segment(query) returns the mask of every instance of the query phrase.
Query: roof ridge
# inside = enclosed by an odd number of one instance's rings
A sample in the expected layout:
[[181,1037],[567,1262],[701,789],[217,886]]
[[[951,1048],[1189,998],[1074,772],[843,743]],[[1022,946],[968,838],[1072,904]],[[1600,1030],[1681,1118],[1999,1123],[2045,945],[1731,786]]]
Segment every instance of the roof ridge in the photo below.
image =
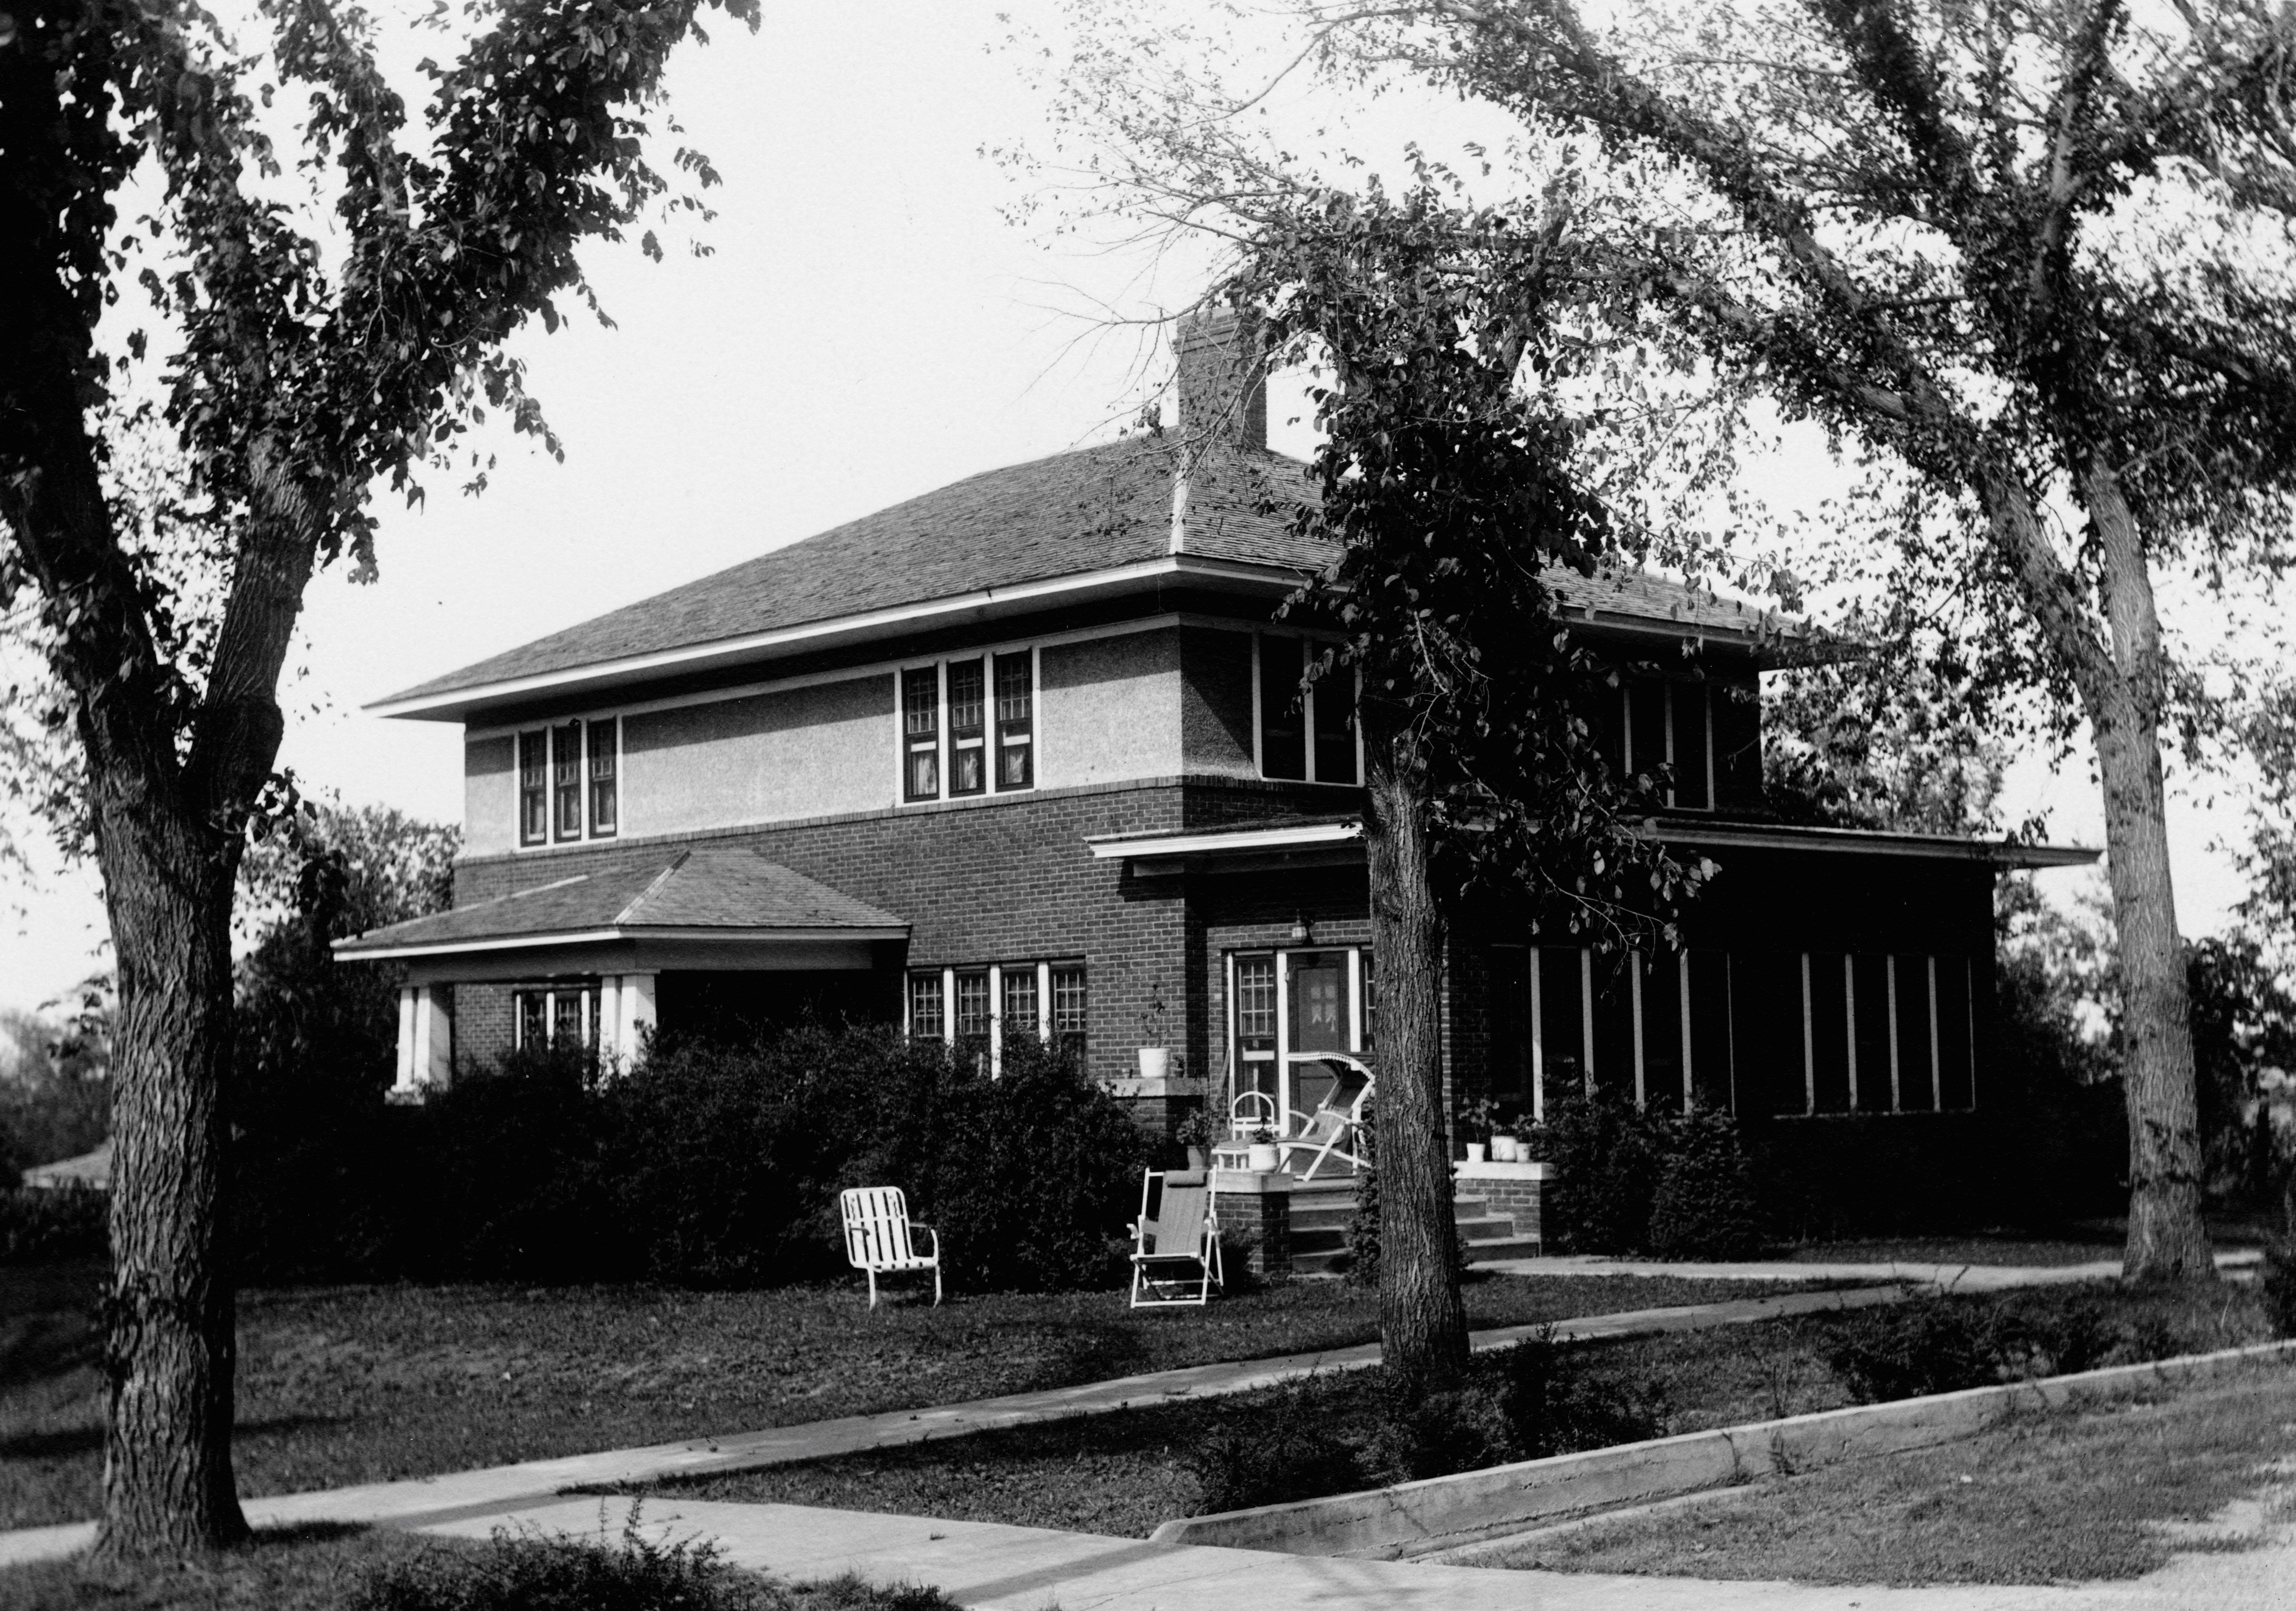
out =
[[678,851],[654,878],[615,916],[611,922],[617,926],[631,922],[640,908],[663,887],[694,853],[691,847]]

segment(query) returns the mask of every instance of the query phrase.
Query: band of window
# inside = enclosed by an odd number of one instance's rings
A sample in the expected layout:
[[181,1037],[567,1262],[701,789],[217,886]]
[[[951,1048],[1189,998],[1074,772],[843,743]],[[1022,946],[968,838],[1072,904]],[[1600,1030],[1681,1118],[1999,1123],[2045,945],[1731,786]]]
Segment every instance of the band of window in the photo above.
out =
[[517,734],[518,798],[518,842],[524,847],[615,836],[619,828],[619,717],[607,717],[586,721],[581,719]]

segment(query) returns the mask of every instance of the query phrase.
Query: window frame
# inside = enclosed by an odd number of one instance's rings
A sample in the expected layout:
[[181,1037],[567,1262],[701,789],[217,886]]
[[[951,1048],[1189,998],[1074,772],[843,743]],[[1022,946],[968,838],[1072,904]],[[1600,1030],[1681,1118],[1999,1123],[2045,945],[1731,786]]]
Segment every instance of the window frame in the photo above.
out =
[[[521,723],[509,733],[512,747],[512,848],[519,853],[569,849],[586,843],[621,837],[627,820],[622,788],[627,780],[625,723],[620,709],[572,713],[549,719],[533,727]],[[562,790],[558,776],[560,736],[572,727],[581,735],[573,782],[579,823],[575,832],[561,832],[558,809]],[[612,734],[611,778],[614,803],[612,826],[598,826],[593,761],[596,735],[603,727]],[[540,803],[544,810],[539,837],[528,834],[526,810],[532,793],[526,782],[527,741],[537,736],[542,740]]]
[[[893,669],[896,783],[894,796],[897,810],[1035,793],[1042,787],[1043,689],[1040,642],[1027,641],[986,644],[901,662]],[[1029,710],[1017,741],[1007,744],[1007,723],[999,718],[996,680],[998,662],[1026,655]],[[969,727],[960,741],[952,719],[951,673],[954,667],[976,662],[982,668],[982,721],[977,734]],[[913,734],[908,724],[907,685],[912,675],[929,671],[936,678],[935,726],[929,734]],[[978,747],[981,750],[983,776],[980,787],[958,791],[955,764],[958,749]],[[912,756],[929,750],[935,759],[937,787],[931,794],[913,792]],[[1026,782],[1004,782],[1004,752],[1009,746],[1026,752]]]
[[[1250,649],[1253,774],[1262,780],[1308,784],[1328,787],[1362,788],[1365,773],[1364,736],[1360,719],[1352,721],[1353,777],[1342,780],[1318,777],[1317,690],[1324,679],[1308,680],[1302,687],[1299,723],[1302,752],[1302,776],[1297,777],[1275,776],[1267,771],[1267,711],[1264,670],[1267,639],[1287,639],[1298,644],[1303,673],[1310,651],[1328,648],[1342,640],[1334,635],[1308,630],[1290,631],[1255,628],[1250,634]],[[1360,703],[1360,674],[1349,667],[1348,674],[1355,678],[1357,703]]]

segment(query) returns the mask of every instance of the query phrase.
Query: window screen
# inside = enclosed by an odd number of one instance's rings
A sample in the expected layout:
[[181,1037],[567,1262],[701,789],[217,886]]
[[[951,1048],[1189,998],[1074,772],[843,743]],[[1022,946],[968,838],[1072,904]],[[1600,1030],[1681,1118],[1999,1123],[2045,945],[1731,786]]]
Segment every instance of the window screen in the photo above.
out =
[[909,1026],[912,1036],[921,1039],[938,1040],[945,1037],[947,1031],[943,997],[943,977],[937,972],[912,974],[909,978]]
[[1302,672],[1301,645],[1296,638],[1263,635],[1260,644],[1261,769],[1264,777],[1283,779],[1306,778],[1306,749],[1300,682]]
[[1812,1112],[1843,1113],[1850,1109],[1849,1016],[1844,957],[1839,953],[1809,953],[1805,956],[1808,986],[1808,1048]]
[[1674,785],[1673,803],[1681,809],[1707,810],[1711,804],[1709,780],[1709,731],[1707,722],[1708,689],[1704,683],[1680,682],[1671,687]]
[[1890,958],[1864,953],[1852,958],[1856,1083],[1854,1106],[1860,1113],[1889,1113],[1893,1107],[1893,1073]]
[[1006,1037],[1037,1033],[1039,1007],[1037,974],[1034,965],[1007,966],[1001,971],[1003,1029]]
[[1677,952],[1660,952],[1642,958],[1643,1062],[1643,1096],[1647,1107],[1662,1111],[1680,1111],[1684,1103],[1682,958]]
[[1583,1092],[1586,1074],[1581,952],[1578,948],[1541,947],[1537,952],[1539,978],[1540,1041],[1546,1095],[1550,1097]]
[[1357,782],[1354,717],[1354,675],[1351,668],[1336,668],[1316,681],[1313,689],[1316,780],[1323,783],[1352,784]]
[[990,1033],[991,1014],[988,974],[984,972],[957,974],[955,982],[955,1035],[958,1040],[984,1039]]
[[1931,959],[1925,956],[1898,956],[1891,960],[1895,971],[1898,1067],[1898,1105],[1902,1111],[1931,1112],[1937,1107],[1932,1047],[1935,1024],[1930,996]]

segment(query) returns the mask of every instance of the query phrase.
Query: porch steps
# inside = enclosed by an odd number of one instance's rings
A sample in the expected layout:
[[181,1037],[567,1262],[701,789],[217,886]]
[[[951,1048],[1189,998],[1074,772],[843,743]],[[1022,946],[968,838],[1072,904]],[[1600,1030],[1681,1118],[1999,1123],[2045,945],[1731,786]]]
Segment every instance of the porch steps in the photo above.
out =
[[[1319,1184],[1295,1188],[1291,1200],[1290,1234],[1292,1270],[1296,1274],[1331,1274],[1343,1270],[1346,1262],[1348,1229],[1353,1213],[1354,1196],[1351,1183],[1328,1187]],[[1484,1197],[1455,1195],[1455,1214],[1469,1262],[1528,1256],[1540,1252],[1538,1238],[1517,1235],[1513,1218],[1493,1211]]]

